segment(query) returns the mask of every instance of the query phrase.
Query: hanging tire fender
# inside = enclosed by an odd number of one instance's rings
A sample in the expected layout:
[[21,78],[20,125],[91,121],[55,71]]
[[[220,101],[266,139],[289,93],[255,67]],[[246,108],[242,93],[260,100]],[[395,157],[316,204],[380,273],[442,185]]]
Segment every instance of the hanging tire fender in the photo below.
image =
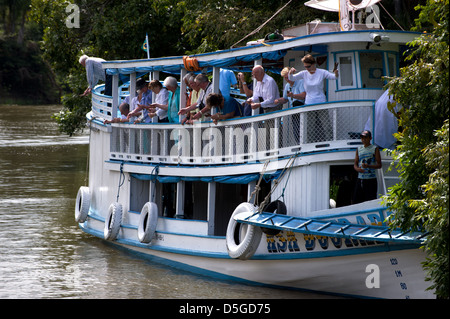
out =
[[107,218],[105,219],[104,232],[104,239],[109,240],[115,240],[117,237],[119,233],[122,220],[123,210],[122,206],[119,202],[115,202],[110,205],[108,212]]
[[233,217],[238,214],[245,213],[252,215],[257,211],[257,207],[249,203],[244,202],[238,205],[230,218],[227,229],[226,236],[226,243],[229,256],[236,259],[248,259],[253,256],[261,241],[262,232],[260,227],[247,224],[239,223]]
[[86,220],[89,212],[90,206],[90,193],[89,188],[85,186],[81,186],[78,191],[76,199],[75,208],[75,221],[78,223],[84,223]]
[[158,208],[155,202],[147,202],[143,207],[141,211],[139,223],[138,228],[138,238],[141,243],[150,243],[153,238],[156,231],[157,224],[158,218]]

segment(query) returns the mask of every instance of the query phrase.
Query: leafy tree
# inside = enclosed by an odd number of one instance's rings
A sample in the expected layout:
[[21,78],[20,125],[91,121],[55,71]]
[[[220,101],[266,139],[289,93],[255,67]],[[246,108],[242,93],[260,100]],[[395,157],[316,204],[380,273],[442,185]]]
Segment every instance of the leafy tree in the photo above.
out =
[[[230,48],[234,44],[238,43],[238,46],[243,46],[248,41],[263,38],[266,34],[298,25],[318,18],[325,19],[338,19],[336,14],[317,10],[304,6],[304,1],[290,1],[270,0],[258,1],[226,0],[208,1],[186,0],[186,13],[183,19],[182,31],[188,42],[194,49],[189,53],[201,53]],[[247,39],[238,42],[251,32],[266,23],[263,28]],[[284,7],[278,14],[271,19],[275,12]]]
[[397,134],[399,144],[392,156],[398,161],[401,182],[390,189],[385,201],[394,212],[391,225],[405,229],[425,229],[429,234],[424,248],[429,255],[424,266],[428,273],[427,278],[433,281],[432,288],[436,289],[437,296],[441,298],[449,298],[449,278],[448,255],[449,251],[448,218],[448,130],[449,108],[449,67],[448,0],[428,0],[426,5],[418,6],[420,14],[416,22],[415,30],[427,30],[432,32],[425,33],[411,43],[411,52],[408,58],[412,63],[401,69],[401,76],[391,80],[388,85],[390,91],[394,96],[395,101],[405,106],[399,116],[399,123],[403,130]]
[[92,56],[102,57],[106,60],[113,60],[145,58],[147,54],[140,48],[148,32],[152,57],[179,54],[178,48],[182,42],[180,33],[183,4],[173,0],[142,1],[136,0],[127,1],[107,0],[79,0],[74,2],[80,7],[80,28],[67,28],[66,21],[68,14],[65,9],[70,2],[63,0],[48,1],[44,0],[31,0],[31,19],[39,23],[43,31],[42,49],[47,60],[50,61],[66,94],[62,96],[63,109],[53,116],[59,124],[61,131],[71,135],[82,128],[85,121],[85,115],[90,109],[90,97],[79,97],[87,87],[85,69],[77,62],[82,53]]

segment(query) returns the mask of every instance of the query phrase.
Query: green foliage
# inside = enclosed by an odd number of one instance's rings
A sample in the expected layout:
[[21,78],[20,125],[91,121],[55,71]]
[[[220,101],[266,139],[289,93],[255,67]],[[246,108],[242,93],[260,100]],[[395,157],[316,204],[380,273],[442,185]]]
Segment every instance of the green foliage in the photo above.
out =
[[73,73],[67,77],[68,93],[62,96],[62,101],[64,108],[58,113],[54,114],[52,118],[58,122],[60,131],[71,136],[78,131],[84,128],[86,121],[86,115],[91,109],[91,99],[88,97],[82,97],[80,96],[83,92],[86,86],[86,77],[84,73]]
[[[258,1],[223,0],[213,1],[186,0],[186,13],[183,19],[183,24],[182,31],[188,42],[194,48],[190,53],[201,53],[214,51],[220,49],[225,49],[229,48],[264,23],[279,9],[285,5],[288,1],[278,1],[274,0]],[[263,38],[267,34],[277,30],[281,30],[327,16],[331,19],[337,19],[336,14],[324,13],[304,6],[304,1],[292,1],[289,5],[268,23],[257,33],[251,37],[242,41],[237,45],[242,46],[248,41]]]
[[80,28],[67,28],[66,23],[67,14],[65,9],[70,2],[63,0],[48,1],[44,0],[31,0],[30,18],[41,26],[43,31],[42,48],[45,58],[50,62],[58,77],[58,81],[66,93],[62,98],[63,110],[54,116],[62,131],[70,135],[82,128],[85,121],[85,115],[90,109],[90,101],[88,97],[78,97],[87,88],[85,70],[78,62],[78,58],[83,54],[100,57],[106,60],[115,60],[145,58],[146,54],[141,48],[147,32],[149,37],[151,57],[180,54],[179,47],[182,42],[180,38],[181,18],[184,11],[183,4],[173,0],[141,1],[136,0],[126,1],[86,1],[82,0],[74,1],[80,8]]
[[426,247],[431,254],[424,265],[429,271],[429,276],[434,282],[433,287],[440,298],[449,298],[449,290],[448,286],[449,280],[449,217],[448,213],[449,207],[449,121],[447,120],[441,128],[434,133],[437,138],[436,144],[431,144],[425,148],[423,154],[426,161],[426,167],[432,171],[427,181],[422,187],[424,195],[423,199],[412,200],[410,204],[416,211],[416,219],[423,220],[425,229],[430,230],[432,236],[427,240]]
[[0,61],[2,61],[0,68],[0,94],[2,98],[0,103],[10,100],[16,103],[43,104],[59,103],[59,89],[55,81],[53,72],[50,67],[42,57],[38,46],[35,42],[27,41],[22,45],[18,44],[14,39],[10,37],[0,38]]
[[421,12],[416,22],[416,30],[428,28],[428,20],[432,25],[433,33],[425,33],[410,44],[414,51],[407,57],[412,63],[401,69],[401,76],[390,80],[388,85],[390,93],[394,95],[395,101],[404,106],[400,114],[399,123],[403,130],[397,134],[399,144],[392,156],[397,160],[401,182],[390,189],[388,194],[384,199],[386,203],[395,213],[391,218],[393,226],[408,229],[425,229],[429,234],[424,247],[430,256],[425,266],[428,271],[428,279],[432,280],[438,296],[442,298],[448,298],[448,256],[448,130],[449,108],[449,70],[448,21],[448,0],[429,0],[425,6],[418,6]]

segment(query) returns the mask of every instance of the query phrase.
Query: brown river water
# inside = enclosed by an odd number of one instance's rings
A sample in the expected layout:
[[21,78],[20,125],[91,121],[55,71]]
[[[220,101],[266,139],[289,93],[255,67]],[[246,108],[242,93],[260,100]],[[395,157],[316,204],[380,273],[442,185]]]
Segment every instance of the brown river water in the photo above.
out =
[[0,299],[7,299],[175,299],[239,299],[243,298],[272,299],[289,298],[298,299],[329,298],[312,293],[251,286],[227,281],[222,281],[189,273],[147,260],[116,248],[99,239],[82,232],[74,220],[74,210],[75,198],[79,187],[87,184],[86,168],[89,137],[86,133],[71,137],[59,133],[57,124],[49,117],[60,109],[59,105],[41,106],[0,105]]

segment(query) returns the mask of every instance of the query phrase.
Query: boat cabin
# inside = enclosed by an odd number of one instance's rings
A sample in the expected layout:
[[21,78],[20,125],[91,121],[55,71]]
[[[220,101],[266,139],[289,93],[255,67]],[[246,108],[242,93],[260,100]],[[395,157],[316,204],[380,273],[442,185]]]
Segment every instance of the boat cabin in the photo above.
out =
[[[102,161],[91,159],[90,172],[108,170],[112,173],[90,181],[95,190],[93,204],[109,202],[99,198],[111,193],[110,189],[118,188],[117,197],[124,201],[125,210],[138,213],[146,202],[153,201],[157,204],[160,216],[175,219],[204,221],[204,235],[224,236],[231,213],[238,204],[247,201],[259,203],[269,194],[271,201],[279,200],[285,203],[288,215],[308,216],[331,207],[350,205],[356,174],[352,166],[356,149],[361,143],[358,134],[368,127],[376,138],[377,118],[375,103],[384,91],[385,77],[398,75],[404,45],[416,37],[416,33],[375,29],[362,25],[355,25],[355,30],[341,32],[338,24],[313,22],[306,25],[283,31],[284,39],[279,41],[253,44],[243,47],[192,56],[197,62],[202,72],[212,75],[214,92],[219,92],[219,73],[221,68],[239,72],[250,72],[253,66],[262,65],[268,73],[276,77],[285,66],[303,70],[301,59],[305,54],[312,54],[318,62],[318,67],[331,71],[335,62],[339,63],[339,79],[325,82],[327,102],[293,108],[286,105],[279,111],[220,121],[217,125],[209,121],[186,125],[167,123],[134,124],[130,123],[103,124],[104,119],[112,119],[118,112],[118,106],[126,96],[134,97],[136,93],[135,81],[142,75],[149,74],[148,78],[161,80],[170,75],[181,80],[188,72],[181,57],[156,58],[131,61],[107,61],[103,66],[113,77],[113,97],[102,95],[102,86],[98,86],[93,93],[90,120],[91,136],[91,152],[101,153]],[[383,167],[378,173],[379,194],[385,194],[387,188],[398,181],[396,174],[388,170],[391,160],[383,152]],[[180,94],[180,105],[185,105],[186,94]],[[246,99],[235,90],[235,97],[241,101]],[[185,83],[180,81],[181,93],[186,91]],[[97,207],[98,211],[108,211],[107,207]],[[282,170],[289,171],[279,180]],[[125,84],[120,85],[120,78],[124,79]],[[374,138],[371,143],[380,143]]]

